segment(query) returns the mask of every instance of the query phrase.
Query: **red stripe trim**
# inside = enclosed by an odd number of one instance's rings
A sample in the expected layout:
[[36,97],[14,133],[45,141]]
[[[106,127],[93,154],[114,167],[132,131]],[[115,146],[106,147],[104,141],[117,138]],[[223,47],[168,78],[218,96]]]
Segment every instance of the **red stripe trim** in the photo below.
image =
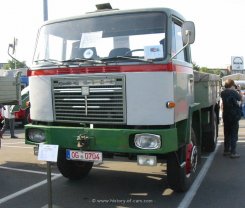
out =
[[175,71],[181,73],[185,72],[186,73],[192,73],[192,68],[181,66],[171,64],[173,63],[170,63],[166,64],[158,64],[132,65],[112,66],[103,66],[81,67],[77,67],[75,68],[71,67],[47,69],[34,69],[36,70],[29,69],[27,73],[28,76],[40,76],[51,75],[72,74],[77,74],[98,73],[108,73],[129,72],[153,72],[170,71],[168,72]]
[[183,73],[192,74],[193,72],[193,68],[179,65],[174,65],[175,70],[173,70],[177,72],[175,73]]

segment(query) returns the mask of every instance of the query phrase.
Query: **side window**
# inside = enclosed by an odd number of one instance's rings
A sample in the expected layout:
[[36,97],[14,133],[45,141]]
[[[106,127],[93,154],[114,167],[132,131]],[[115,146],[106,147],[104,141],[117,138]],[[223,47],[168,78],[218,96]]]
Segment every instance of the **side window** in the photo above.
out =
[[[172,32],[173,30],[172,37],[172,55],[176,54],[182,47],[183,49],[183,44],[181,30],[181,26],[177,24],[174,21],[172,24]],[[174,58],[182,61],[187,61],[186,50],[186,49],[183,50]]]

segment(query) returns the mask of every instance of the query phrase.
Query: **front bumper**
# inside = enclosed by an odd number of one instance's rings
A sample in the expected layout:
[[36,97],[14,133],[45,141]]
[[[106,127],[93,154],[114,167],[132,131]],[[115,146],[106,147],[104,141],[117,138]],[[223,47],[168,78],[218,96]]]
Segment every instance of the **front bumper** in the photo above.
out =
[[[57,126],[53,126],[35,125],[29,124],[25,126],[25,138],[26,144],[31,144],[36,145],[39,143],[32,142],[28,137],[28,131],[33,128],[43,130],[46,138],[45,143],[50,144],[54,144],[59,145],[60,148],[69,149],[78,149],[87,150],[116,153],[122,153],[145,154],[166,154],[166,153],[175,151],[178,149],[177,128],[159,129],[125,129],[93,128],[75,127]],[[134,135],[143,133],[147,133],[160,135],[161,139],[161,147],[158,149],[150,150],[137,148],[134,143]],[[78,145],[78,137],[87,137],[87,143],[82,147]]]

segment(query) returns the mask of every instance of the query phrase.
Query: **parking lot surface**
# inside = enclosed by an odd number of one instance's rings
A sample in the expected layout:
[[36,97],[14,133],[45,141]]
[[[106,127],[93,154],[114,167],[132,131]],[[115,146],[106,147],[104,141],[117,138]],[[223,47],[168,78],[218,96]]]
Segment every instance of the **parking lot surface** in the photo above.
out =
[[[158,164],[157,167],[139,167],[134,161],[122,160],[118,162],[111,160],[106,160],[103,164],[95,165],[87,177],[82,180],[74,181],[70,181],[63,177],[57,169],[55,164],[52,164],[52,200],[53,208],[87,208],[94,207],[107,208],[148,207],[156,208],[160,207],[169,208],[223,207],[228,207],[239,208],[244,199],[243,194],[245,191],[244,179],[245,170],[244,166],[245,132],[245,122],[243,119],[240,124],[238,150],[242,157],[235,160],[228,158],[224,158],[222,154],[223,148],[223,144],[222,125],[220,129],[219,143],[214,153],[207,155],[202,155],[202,163],[197,177],[191,189],[186,193],[175,193],[168,187],[166,177],[166,164]],[[10,139],[7,131],[2,142],[2,148],[0,151],[0,208],[41,208],[48,207],[48,191],[47,181],[46,162],[38,161],[36,156],[33,155],[33,147],[29,145],[24,144],[24,130],[20,128],[16,130],[17,139]]]

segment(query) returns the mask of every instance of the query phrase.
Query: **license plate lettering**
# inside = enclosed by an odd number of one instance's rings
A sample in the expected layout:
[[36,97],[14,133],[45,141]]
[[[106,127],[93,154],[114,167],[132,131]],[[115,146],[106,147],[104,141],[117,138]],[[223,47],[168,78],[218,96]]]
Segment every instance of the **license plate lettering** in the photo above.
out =
[[67,159],[70,160],[77,160],[88,161],[92,161],[97,162],[95,161],[102,162],[102,157],[103,157],[101,152],[93,152],[81,151],[71,150],[67,150]]
[[94,153],[86,152],[84,155],[86,160],[99,160],[100,158],[98,153]]
[[71,152],[71,157],[75,159],[75,158],[79,158],[79,156],[78,152],[73,152],[75,151]]

